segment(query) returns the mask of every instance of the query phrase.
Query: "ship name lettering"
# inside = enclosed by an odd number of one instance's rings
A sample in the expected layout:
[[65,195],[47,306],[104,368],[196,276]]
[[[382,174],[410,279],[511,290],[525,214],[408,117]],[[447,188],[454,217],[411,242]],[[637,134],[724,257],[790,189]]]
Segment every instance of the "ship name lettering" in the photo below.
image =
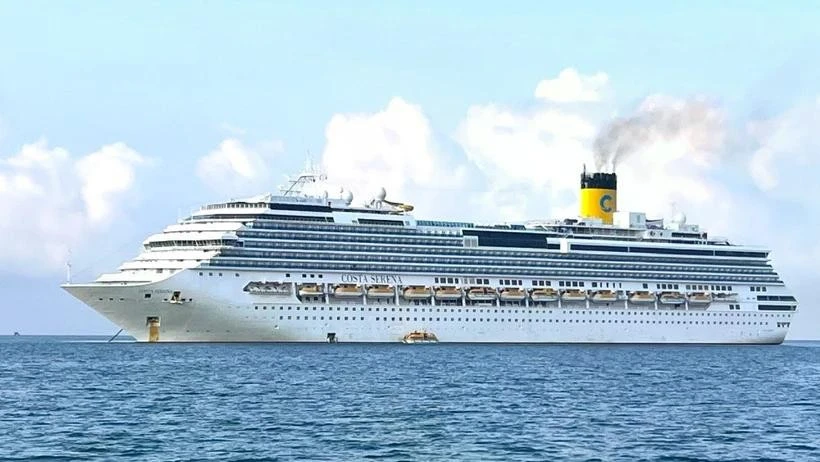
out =
[[402,284],[401,276],[389,274],[341,274],[341,282],[346,283],[371,284]]

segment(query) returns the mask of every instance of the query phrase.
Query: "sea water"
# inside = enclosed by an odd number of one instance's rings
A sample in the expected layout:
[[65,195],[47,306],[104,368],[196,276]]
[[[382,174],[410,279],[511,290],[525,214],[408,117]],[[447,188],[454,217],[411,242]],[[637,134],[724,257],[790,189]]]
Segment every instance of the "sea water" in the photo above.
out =
[[292,460],[327,461],[381,460],[390,461],[452,460],[709,461],[751,460],[820,461],[820,343],[792,343],[779,346],[598,346],[542,345],[164,344],[104,343],[104,339],[7,337],[0,339],[0,460],[196,460],[243,461]]

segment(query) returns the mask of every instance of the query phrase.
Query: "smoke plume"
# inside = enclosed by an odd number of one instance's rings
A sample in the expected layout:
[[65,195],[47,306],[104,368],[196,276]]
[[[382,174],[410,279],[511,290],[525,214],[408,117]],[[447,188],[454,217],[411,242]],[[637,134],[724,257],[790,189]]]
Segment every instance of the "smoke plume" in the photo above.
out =
[[677,100],[657,96],[647,98],[633,115],[614,119],[601,130],[595,140],[593,148],[595,168],[599,171],[614,171],[619,163],[628,156],[655,143],[681,140],[687,143],[689,148],[695,151],[710,151],[719,147],[723,141],[723,115],[715,106],[701,99],[685,100]]

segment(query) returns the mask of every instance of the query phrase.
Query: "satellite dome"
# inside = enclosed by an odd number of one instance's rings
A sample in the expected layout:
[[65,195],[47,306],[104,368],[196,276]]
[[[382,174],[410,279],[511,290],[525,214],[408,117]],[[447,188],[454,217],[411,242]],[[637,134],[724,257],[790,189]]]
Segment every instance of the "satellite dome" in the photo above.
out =
[[347,190],[343,192],[342,197],[342,198],[347,205],[351,204],[353,200],[353,195],[351,191]]
[[673,215],[671,222],[681,225],[687,224],[686,223],[686,216],[683,212],[679,212]]
[[386,197],[386,191],[384,187],[381,187],[378,191],[376,195],[376,199],[379,201],[384,201]]

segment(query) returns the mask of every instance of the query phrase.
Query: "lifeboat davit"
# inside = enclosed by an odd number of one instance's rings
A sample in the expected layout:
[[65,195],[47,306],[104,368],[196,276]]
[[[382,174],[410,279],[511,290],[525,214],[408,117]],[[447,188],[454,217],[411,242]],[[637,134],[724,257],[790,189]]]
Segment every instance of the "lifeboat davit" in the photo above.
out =
[[678,292],[662,292],[659,296],[659,300],[661,304],[675,305],[679,305],[685,303],[686,299],[682,293]]
[[634,291],[636,292],[631,292],[628,299],[630,303],[637,304],[652,304],[656,301],[656,297],[654,293],[647,291]]
[[491,301],[496,299],[497,295],[495,291],[489,288],[485,287],[475,287],[468,290],[467,297],[469,299],[472,301]]
[[335,287],[333,292],[336,297],[344,297],[348,298],[361,297],[363,293],[361,286],[352,284],[342,284]]
[[571,302],[584,301],[587,299],[587,295],[585,291],[577,289],[570,289],[563,291],[560,298],[564,301]]
[[388,298],[394,296],[394,290],[392,286],[384,285],[376,285],[368,287],[367,292],[367,296],[371,298]]
[[591,300],[596,303],[609,303],[618,301],[618,296],[616,292],[611,290],[599,290],[592,293]]
[[254,281],[249,283],[245,286],[244,290],[252,294],[267,295],[289,295],[291,292],[291,288],[290,284],[286,284],[275,282]]
[[410,300],[414,300],[429,299],[432,295],[431,291],[428,287],[422,286],[410,286],[403,289],[402,295],[405,299]]
[[690,305],[709,305],[712,301],[712,297],[710,293],[704,292],[695,292],[688,295],[688,300]]
[[559,297],[558,291],[552,288],[546,288],[542,289],[533,289],[530,296],[533,302],[554,302],[558,301]]
[[499,298],[502,301],[523,301],[526,297],[526,292],[519,288],[505,288],[500,291]]
[[315,284],[306,284],[298,286],[298,292],[300,296],[319,296],[323,295],[323,289],[319,285]]
[[460,300],[463,294],[461,289],[456,287],[440,287],[435,290],[435,298],[438,300]]

